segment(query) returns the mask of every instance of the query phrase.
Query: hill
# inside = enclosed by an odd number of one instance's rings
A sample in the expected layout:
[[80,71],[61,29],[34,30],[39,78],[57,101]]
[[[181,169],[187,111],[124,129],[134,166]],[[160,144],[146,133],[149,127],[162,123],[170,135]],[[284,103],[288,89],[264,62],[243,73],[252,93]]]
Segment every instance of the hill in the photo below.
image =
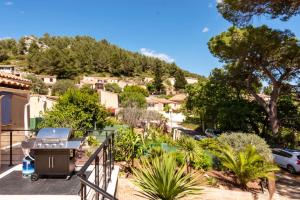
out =
[[24,70],[38,74],[42,74],[55,75],[59,78],[74,78],[80,75],[97,74],[103,74],[115,76],[125,76],[129,77],[140,76],[149,76],[153,75],[153,71],[158,68],[165,76],[171,76],[178,70],[182,70],[186,76],[195,77],[200,77],[200,76],[181,69],[174,63],[168,63],[155,58],[148,57],[136,52],[129,51],[112,44],[105,40],[98,41],[88,36],[63,37],[59,36],[51,36],[45,33],[42,37],[28,36],[22,38],[18,41],[12,39],[0,40],[0,63],[5,64],[17,64],[22,66]]

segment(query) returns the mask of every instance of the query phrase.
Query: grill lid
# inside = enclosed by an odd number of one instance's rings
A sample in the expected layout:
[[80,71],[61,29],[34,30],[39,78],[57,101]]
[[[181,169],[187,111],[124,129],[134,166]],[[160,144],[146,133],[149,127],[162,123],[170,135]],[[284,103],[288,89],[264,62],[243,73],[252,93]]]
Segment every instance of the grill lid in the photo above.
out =
[[40,129],[40,131],[38,133],[36,138],[39,140],[39,139],[46,140],[58,139],[61,140],[68,140],[71,135],[71,133],[72,129],[68,128],[42,128],[44,129]]

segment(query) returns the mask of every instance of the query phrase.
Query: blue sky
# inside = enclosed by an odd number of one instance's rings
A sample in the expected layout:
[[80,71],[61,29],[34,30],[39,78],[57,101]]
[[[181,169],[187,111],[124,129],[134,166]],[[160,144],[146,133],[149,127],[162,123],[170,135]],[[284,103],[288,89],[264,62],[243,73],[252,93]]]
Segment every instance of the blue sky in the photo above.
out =
[[[19,38],[25,35],[35,35],[40,36],[47,32],[52,35],[66,35],[70,36],[79,35],[88,35],[98,39],[106,39],[112,43],[129,50],[140,52],[149,55],[160,57],[165,60],[174,61],[183,68],[189,71],[208,76],[211,69],[222,66],[217,59],[211,55],[207,47],[207,43],[209,39],[230,27],[230,24],[223,19],[218,13],[216,7],[216,0],[84,0],[10,0],[0,0],[0,38]],[[254,23],[258,25],[265,23],[274,28],[285,29],[291,29],[300,39],[300,15],[282,23],[278,20],[271,20],[263,18],[256,19]]]

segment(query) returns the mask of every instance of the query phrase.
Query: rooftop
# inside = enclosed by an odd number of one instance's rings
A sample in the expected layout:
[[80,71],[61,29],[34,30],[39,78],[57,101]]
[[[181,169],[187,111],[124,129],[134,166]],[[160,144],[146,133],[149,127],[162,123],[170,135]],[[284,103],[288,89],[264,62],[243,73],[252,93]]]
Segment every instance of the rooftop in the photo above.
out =
[[2,72],[0,72],[0,86],[10,87],[14,88],[29,89],[31,82],[29,80],[21,78],[21,77],[6,73]]

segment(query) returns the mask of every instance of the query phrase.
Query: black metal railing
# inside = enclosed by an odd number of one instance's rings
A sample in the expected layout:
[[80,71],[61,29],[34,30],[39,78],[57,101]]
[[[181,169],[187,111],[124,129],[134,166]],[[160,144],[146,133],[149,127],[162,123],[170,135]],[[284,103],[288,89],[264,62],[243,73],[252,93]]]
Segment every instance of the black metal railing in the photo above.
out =
[[37,130],[33,130],[13,129],[2,129],[1,132],[1,145],[0,143],[2,158],[2,162],[6,163],[7,161],[9,162],[8,166],[13,166],[15,162],[15,164],[21,163],[22,159],[24,155],[23,152],[18,152],[22,149],[20,148],[22,140],[26,139],[25,132],[27,132],[29,136],[30,135],[34,135],[39,131]]
[[77,174],[79,178],[81,183],[81,187],[80,192],[81,200],[95,199],[96,200],[103,199],[105,198],[111,200],[118,200],[112,195],[107,192],[108,185],[111,180],[112,171],[114,168],[114,155],[113,151],[115,130],[104,129],[105,134],[106,138],[101,144],[89,158],[81,169]]

